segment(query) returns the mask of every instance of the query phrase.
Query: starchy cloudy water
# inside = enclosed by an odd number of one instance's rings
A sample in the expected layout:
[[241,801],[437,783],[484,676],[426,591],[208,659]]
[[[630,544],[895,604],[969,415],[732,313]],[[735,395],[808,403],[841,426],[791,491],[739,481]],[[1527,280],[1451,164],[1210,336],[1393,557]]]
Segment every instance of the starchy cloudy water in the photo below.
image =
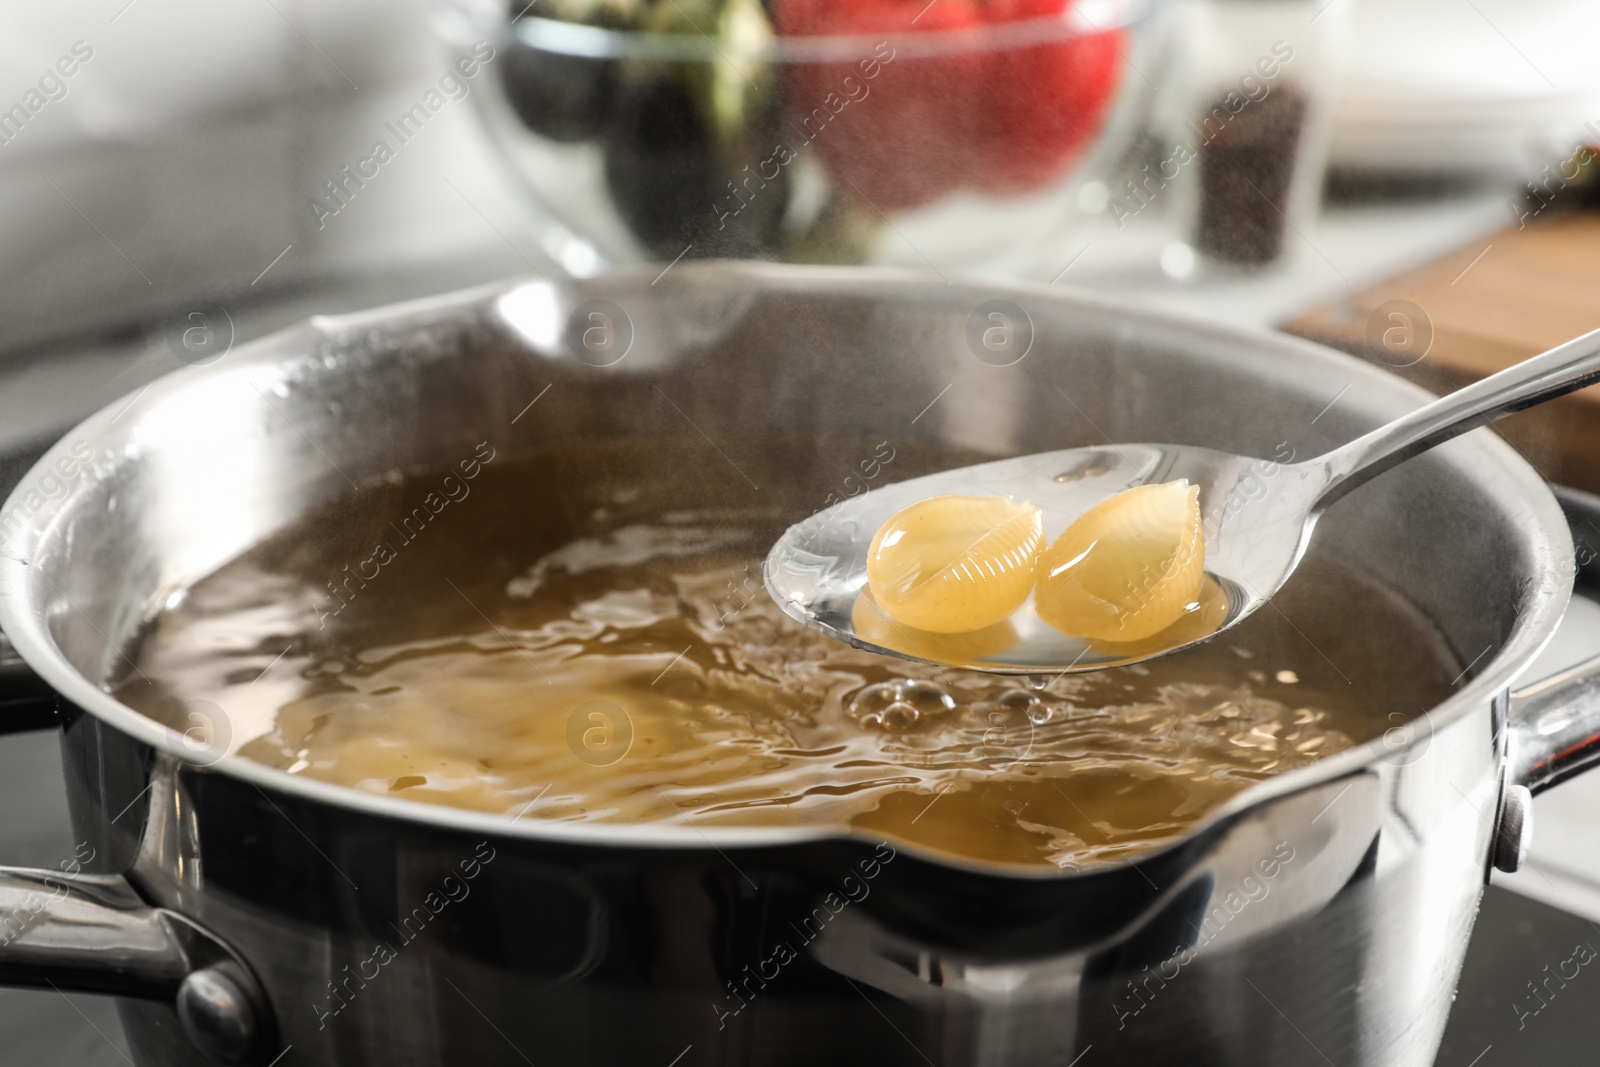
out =
[[1198,650],[1122,670],[1030,680],[939,669],[860,652],[793,623],[760,588],[760,559],[774,532],[773,516],[709,510],[651,513],[647,493],[607,486],[620,505],[588,512],[583,522],[507,514],[533,468],[503,461],[473,488],[485,498],[450,505],[462,516],[395,546],[397,558],[330,617],[326,576],[343,573],[339,529],[368,522],[431,484],[424,476],[319,515],[206,578],[159,615],[133,651],[139,667],[115,688],[120,699],[176,726],[185,722],[185,700],[206,700],[225,710],[234,751],[292,773],[404,799],[550,820],[731,826],[845,825],[972,859],[1054,868],[1093,866],[1170,837],[1251,784],[1369,739],[1447,693],[1454,669],[1425,623],[1401,602],[1342,567],[1313,556],[1270,611]]

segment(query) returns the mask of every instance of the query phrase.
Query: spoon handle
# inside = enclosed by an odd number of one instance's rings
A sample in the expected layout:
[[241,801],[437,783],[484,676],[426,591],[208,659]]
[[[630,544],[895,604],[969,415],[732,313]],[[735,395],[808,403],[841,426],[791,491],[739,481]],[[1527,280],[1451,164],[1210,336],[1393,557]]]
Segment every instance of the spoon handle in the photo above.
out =
[[1323,455],[1313,462],[1324,465],[1329,478],[1317,505],[1323,507],[1399,463],[1471,429],[1600,381],[1600,330],[1595,330],[1450,394]]

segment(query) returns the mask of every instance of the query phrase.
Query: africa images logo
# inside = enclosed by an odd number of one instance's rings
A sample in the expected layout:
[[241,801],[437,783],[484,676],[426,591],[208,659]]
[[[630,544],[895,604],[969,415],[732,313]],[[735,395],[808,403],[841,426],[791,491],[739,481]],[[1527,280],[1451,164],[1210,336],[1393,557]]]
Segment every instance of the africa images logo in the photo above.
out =
[[35,86],[27,89],[18,102],[0,111],[0,147],[8,145],[21,134],[26,125],[49,104],[66,98],[70,92],[69,79],[76,75],[84,64],[94,57],[94,50],[86,41],[80,40],[73,43],[68,54],[63,55],[37,79]]
[[485,41],[480,41],[439,78],[437,87],[428,88],[419,100],[392,121],[385,123],[385,129],[395,139],[392,146],[387,137],[376,140],[367,155],[341,168],[334,178],[322,183],[328,199],[311,199],[310,206],[318,221],[318,230],[323,229],[328,219],[338,214],[353,201],[368,182],[378,177],[382,168],[397,157],[399,149],[417,137],[429,121],[450,102],[464,100],[471,93],[471,81],[495,56],[495,49]]

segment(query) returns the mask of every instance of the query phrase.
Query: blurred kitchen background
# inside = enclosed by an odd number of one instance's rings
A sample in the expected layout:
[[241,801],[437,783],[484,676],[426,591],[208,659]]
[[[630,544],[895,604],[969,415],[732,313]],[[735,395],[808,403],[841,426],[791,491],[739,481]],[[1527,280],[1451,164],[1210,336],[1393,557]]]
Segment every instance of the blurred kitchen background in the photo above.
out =
[[[351,310],[526,273],[579,273],[718,252],[800,261],[859,262],[1086,287],[1319,338],[1443,390],[1600,324],[1600,165],[1600,2],[1573,0],[1078,0],[1072,30],[991,69],[958,46],[976,33],[986,50],[1016,52],[1005,25],[972,28],[974,10],[1059,14],[1061,2],[734,0],[669,0],[645,20],[629,0],[452,0],[69,0],[53,4],[0,0],[0,465],[6,492],[37,452],[74,422],[166,373],[310,314]],[[1441,1063],[1591,1063],[1578,1037],[1600,991],[1577,989],[1510,1054],[1503,1039],[1523,974],[1575,936],[1600,938],[1600,776],[1590,775],[1540,798],[1532,865],[1490,893]],[[72,853],[52,736],[41,733],[0,743],[0,862],[49,866]],[[115,1015],[96,998],[0,992],[0,1064],[122,1063]],[[1512,421],[1507,434],[1547,475],[1580,491],[1600,492],[1600,403],[1591,390]],[[1580,601],[1540,672],[1600,652],[1600,606]],[[607,35],[643,24],[678,35],[666,48]],[[886,24],[917,23],[875,50]],[[934,110],[905,106],[923,92]]]
[[[542,155],[506,136],[502,87],[522,64],[568,42],[500,50],[403,145],[387,129],[453,69],[441,31],[465,43],[509,21],[502,3],[425,4],[422,0],[236,0],[81,0],[55,5],[0,4],[0,109],[44,98],[36,113],[0,123],[0,277],[6,296],[0,343],[8,347],[178,314],[199,300],[254,300],[357,275],[452,265],[468,282],[543,265],[552,256],[580,274],[652,251],[647,241],[622,249],[590,207],[603,180],[576,144],[547,141]],[[1146,15],[1116,0],[1083,0],[1089,25],[1135,22],[1111,44],[1123,106],[1107,105],[1106,136],[1077,153],[1064,177],[1007,197],[981,196],[952,181],[946,207],[896,212],[864,258],[893,265],[1008,274],[1145,293],[1215,311],[1217,292],[1250,294],[1230,307],[1263,322],[1374,282],[1529,215],[1530,184],[1556,202],[1592,170],[1572,161],[1589,142],[1600,142],[1600,5],[1577,0],[1155,0]],[[1241,154],[1256,165],[1256,203],[1236,191],[1198,190],[1204,165],[1173,158],[1180,145],[1195,155]],[[1258,215],[1274,254],[1228,245],[1200,231],[1229,211]],[[1272,94],[1249,103],[1213,146],[1199,140],[1229,92],[1249,99],[1255,85]],[[361,185],[340,177],[383,139],[395,155]],[[53,99],[38,87],[74,49],[87,53]],[[714,36],[716,4],[684,1],[685,22]],[[538,0],[520,23],[525,32],[542,11],[627,5]],[[787,195],[794,215],[816,161],[801,159]],[[903,54],[880,75],[880,97],[891,75],[938,63]],[[850,64],[788,63],[796,83]],[[731,31],[706,45],[740,65]],[[529,186],[545,188],[561,220],[532,200]],[[1293,57],[1261,73],[1275,43]],[[1273,172],[1298,164],[1293,191]],[[708,182],[705,214],[727,190]],[[597,253],[566,233],[601,236]],[[328,181],[341,181],[347,205],[330,195]],[[1003,172],[1009,163],[1001,153],[982,165]],[[794,251],[755,241],[758,255]],[[865,186],[861,167],[842,176]],[[527,175],[541,161],[550,177]]]

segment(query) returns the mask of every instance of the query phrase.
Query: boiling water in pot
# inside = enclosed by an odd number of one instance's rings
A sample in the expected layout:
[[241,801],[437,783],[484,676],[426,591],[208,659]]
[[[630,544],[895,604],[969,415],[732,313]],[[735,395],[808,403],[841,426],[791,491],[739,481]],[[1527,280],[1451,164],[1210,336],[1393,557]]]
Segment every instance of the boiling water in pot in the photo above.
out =
[[738,826],[849,826],[967,859],[1057,869],[1106,863],[1177,834],[1250,784],[1368,740],[1441,700],[1459,669],[1425,618],[1350,567],[1313,555],[1269,609],[1209,645],[1147,664],[1094,674],[1016,680],[908,663],[854,650],[787,619],[761,589],[760,560],[783,527],[850,486],[969,463],[979,457],[929,444],[815,441],[749,444],[724,485],[668,476],[659,441],[502,455],[486,444],[456,467],[392,478],[323,508],[168,600],[128,652],[133,668],[112,685],[118,698],[155,718],[288,772],[405,799],[548,820]]

